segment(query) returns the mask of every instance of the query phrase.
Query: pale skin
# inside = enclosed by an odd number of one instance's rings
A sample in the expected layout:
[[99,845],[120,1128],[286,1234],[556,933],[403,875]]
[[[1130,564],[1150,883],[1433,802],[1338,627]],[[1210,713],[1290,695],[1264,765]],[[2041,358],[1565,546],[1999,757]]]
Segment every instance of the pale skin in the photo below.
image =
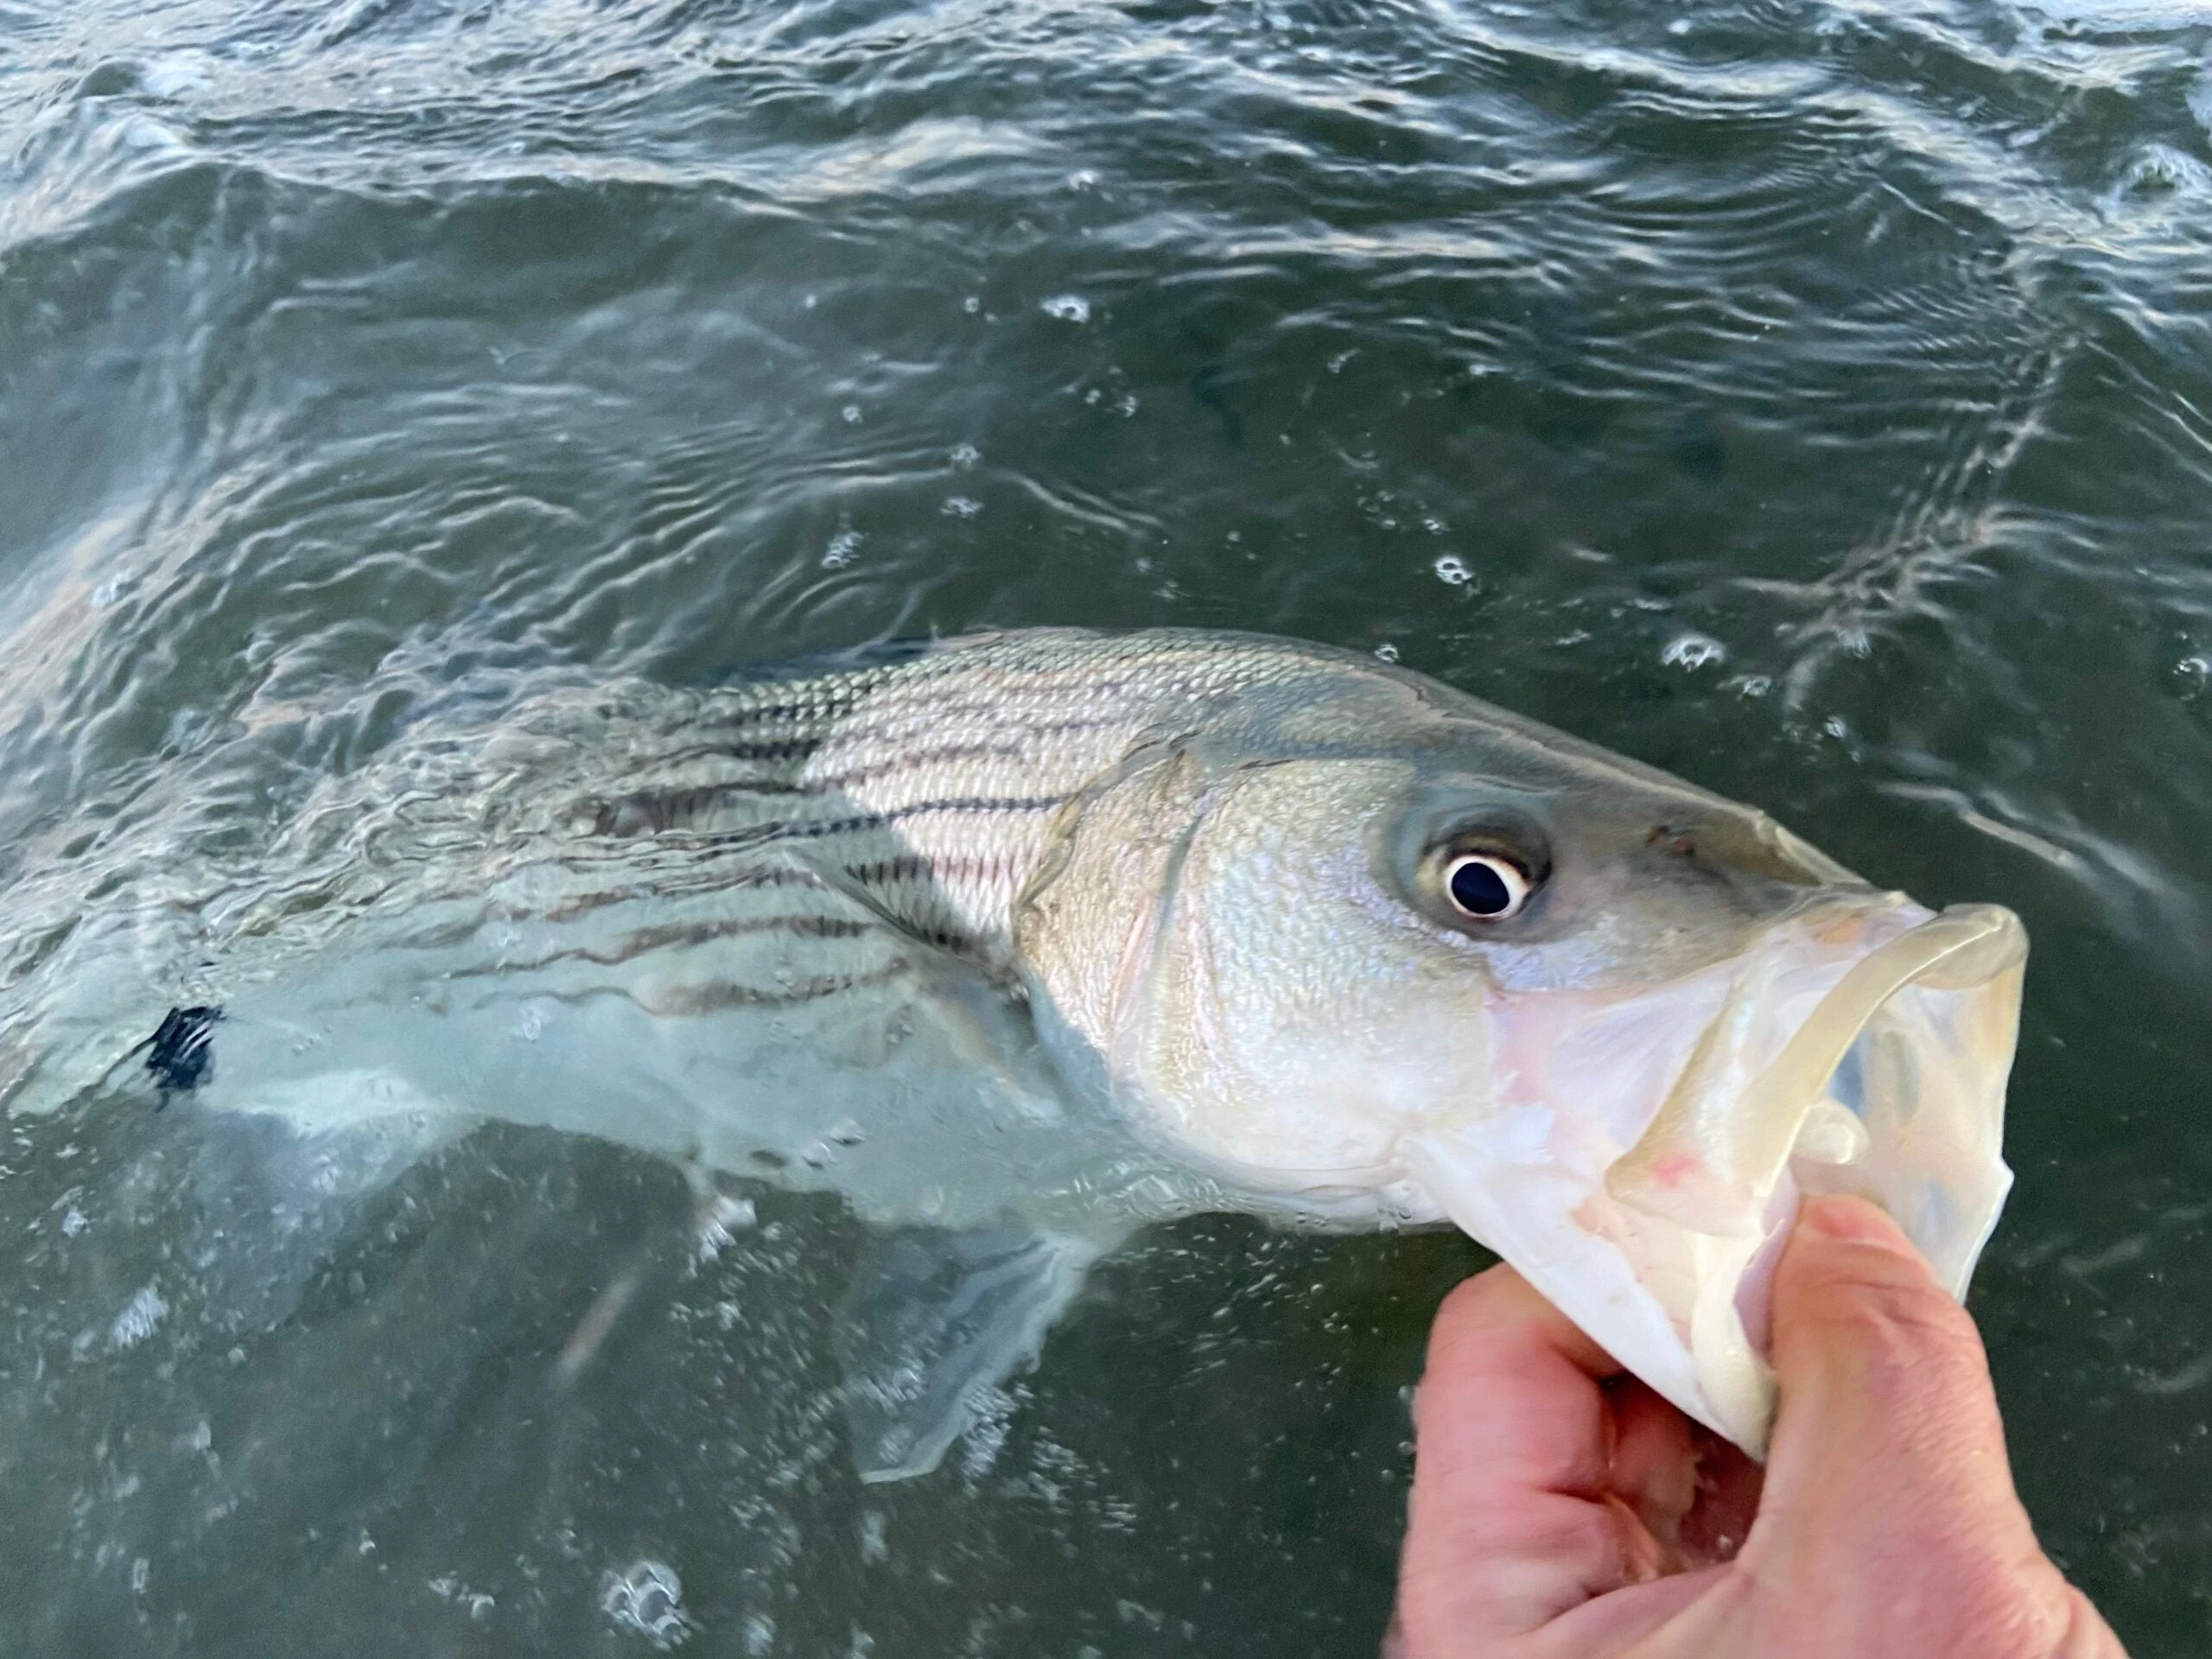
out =
[[1481,1274],[1452,1293],[1439,1313],[1415,1407],[1416,1463],[1390,1656],[1409,1659],[2126,1659],[2120,1644],[2095,1610],[2044,1554],[2015,1492],[1986,1357],[1974,1325],[1884,1213],[1853,1198],[1808,1204],[1777,1272],[1773,1349],[1781,1399],[1769,1464],[1764,1472],[1633,1379],[1505,1267]]

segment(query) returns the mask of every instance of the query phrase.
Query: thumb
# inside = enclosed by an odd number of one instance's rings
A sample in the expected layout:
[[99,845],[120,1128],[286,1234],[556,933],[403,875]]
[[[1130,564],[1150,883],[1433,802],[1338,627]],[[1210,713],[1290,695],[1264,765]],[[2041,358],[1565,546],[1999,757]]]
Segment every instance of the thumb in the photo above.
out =
[[1773,1292],[1773,1354],[1781,1399],[1762,1508],[1744,1555],[1791,1584],[1807,1615],[1823,1606],[1836,1629],[1915,1630],[1923,1653],[2010,1651],[2009,1647],[1948,1646],[1938,1637],[1955,1634],[1965,1643],[2007,1630],[2032,1641],[2056,1618],[2053,1637],[2065,1630],[2071,1598],[2042,1552],[2014,1491],[1985,1352],[1974,1324],[1894,1223],[1877,1207],[1853,1198],[1808,1201],[1778,1268]]

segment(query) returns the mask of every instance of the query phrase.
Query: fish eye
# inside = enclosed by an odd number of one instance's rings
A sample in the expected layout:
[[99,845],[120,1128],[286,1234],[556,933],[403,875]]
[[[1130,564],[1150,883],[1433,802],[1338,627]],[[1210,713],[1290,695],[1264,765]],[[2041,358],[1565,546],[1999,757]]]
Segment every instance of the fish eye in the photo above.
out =
[[1443,868],[1442,886],[1455,909],[1465,917],[1489,923],[1507,920],[1521,912],[1535,887],[1528,872],[1514,861],[1494,852],[1464,852],[1451,857]]

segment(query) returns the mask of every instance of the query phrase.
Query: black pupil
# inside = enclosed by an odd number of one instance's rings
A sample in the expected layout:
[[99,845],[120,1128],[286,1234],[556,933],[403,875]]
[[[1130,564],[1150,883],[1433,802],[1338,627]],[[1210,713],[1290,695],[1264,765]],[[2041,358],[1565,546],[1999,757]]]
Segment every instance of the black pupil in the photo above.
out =
[[1468,913],[1479,916],[1495,916],[1510,908],[1515,896],[1500,868],[1487,861],[1469,860],[1459,864],[1451,874],[1449,886],[1453,900]]

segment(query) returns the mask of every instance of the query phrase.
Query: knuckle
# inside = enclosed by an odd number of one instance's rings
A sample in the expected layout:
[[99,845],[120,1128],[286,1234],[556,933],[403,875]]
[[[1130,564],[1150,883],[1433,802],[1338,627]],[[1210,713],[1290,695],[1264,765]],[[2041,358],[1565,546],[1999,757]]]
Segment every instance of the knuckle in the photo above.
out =
[[1844,1269],[1823,1274],[1828,1282],[1816,1287],[1816,1319],[1830,1341],[1840,1341],[1882,1371],[1923,1373],[1933,1367],[1955,1381],[1961,1371],[1982,1374],[1986,1367],[1980,1336],[1965,1308],[1915,1264],[1885,1254],[1866,1253],[1874,1259],[1850,1262]]
[[1618,1572],[1623,1554],[1620,1520],[1611,1510],[1597,1503],[1580,1501],[1563,1506],[1541,1542],[1541,1553],[1549,1558],[1577,1564],[1586,1573],[1606,1578]]
[[1493,1268],[1461,1282],[1445,1297],[1433,1322],[1429,1349],[1432,1367],[1441,1356],[1448,1363],[1484,1349],[1498,1332],[1524,1322],[1535,1299],[1522,1281],[1509,1268]]
[[1465,1324],[1478,1322],[1484,1319],[1496,1294],[1495,1268],[1462,1281],[1446,1295],[1436,1314],[1436,1323],[1440,1328],[1448,1325],[1454,1328]]
[[1964,1309],[1942,1292],[1866,1295],[1839,1317],[1834,1352],[1856,1377],[1858,1389],[1903,1443],[1915,1443],[1947,1463],[1994,1433],[1994,1407],[1984,1350]]
[[1963,1363],[1980,1370],[1982,1351],[1979,1337],[1962,1306],[1934,1287],[1875,1287],[1853,1298],[1839,1311],[1834,1321],[1871,1360],[1886,1369],[1922,1370],[1930,1365],[1955,1366]]

